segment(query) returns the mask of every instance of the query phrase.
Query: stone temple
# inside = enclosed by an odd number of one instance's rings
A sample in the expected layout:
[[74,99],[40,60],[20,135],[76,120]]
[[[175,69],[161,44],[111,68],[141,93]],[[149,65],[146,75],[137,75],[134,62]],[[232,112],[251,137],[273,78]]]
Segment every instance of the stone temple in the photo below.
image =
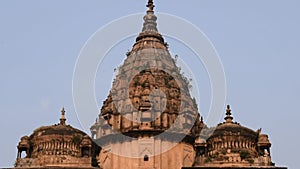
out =
[[144,18],[144,23],[141,31],[119,70],[95,123],[91,125],[91,136],[66,124],[65,112],[63,108],[59,123],[51,126],[44,126],[37,129],[29,136],[22,136],[17,147],[18,153],[14,168],[81,168],[90,169],[94,168],[109,169],[182,169],[196,168],[207,169],[246,169],[250,168],[281,169],[286,169],[286,167],[276,167],[271,158],[270,149],[271,145],[268,135],[262,133],[260,128],[257,132],[234,121],[230,106],[226,108],[224,121],[215,127],[208,127],[200,116],[196,102],[190,95],[188,79],[183,76],[168,50],[168,45],[164,40],[163,36],[158,32],[153,1],[149,0],[147,5],[148,9]]

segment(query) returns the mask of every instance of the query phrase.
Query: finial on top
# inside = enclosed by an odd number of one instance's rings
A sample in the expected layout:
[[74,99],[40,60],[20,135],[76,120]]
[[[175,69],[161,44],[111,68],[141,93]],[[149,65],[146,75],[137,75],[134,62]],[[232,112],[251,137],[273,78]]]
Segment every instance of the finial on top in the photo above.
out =
[[230,105],[227,105],[226,114],[227,115],[231,115],[231,112]]
[[226,117],[224,118],[226,121],[226,123],[232,123],[233,117],[230,115],[232,115],[230,107],[230,105],[227,105],[226,113]]
[[153,2],[153,0],[148,0],[148,4],[145,6],[149,8],[148,11],[153,11],[153,10],[155,6]]
[[64,106],[61,111],[62,115],[65,115],[65,111]]
[[66,120],[65,115],[65,111],[64,106],[61,111],[61,115],[60,122],[61,125],[65,125]]

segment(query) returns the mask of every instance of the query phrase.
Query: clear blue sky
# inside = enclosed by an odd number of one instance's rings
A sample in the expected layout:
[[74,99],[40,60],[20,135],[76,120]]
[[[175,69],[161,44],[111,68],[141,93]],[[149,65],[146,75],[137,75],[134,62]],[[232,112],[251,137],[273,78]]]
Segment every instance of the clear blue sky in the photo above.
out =
[[[300,141],[298,122],[300,118],[298,105],[300,104],[300,54],[299,50],[300,38],[300,2],[296,0],[287,0],[283,1],[275,0],[229,0],[223,1],[209,0],[191,0],[187,1],[171,0],[156,1],[156,11],[172,14],[186,19],[201,29],[210,39],[217,49],[225,69],[227,84],[227,103],[232,105],[235,120],[253,129],[263,128],[263,132],[269,134],[272,145],[271,151],[274,162],[279,165],[287,165],[291,169],[298,169],[297,165],[300,149],[298,145]],[[0,167],[6,167],[13,166],[16,155],[16,146],[21,136],[31,134],[33,130],[42,125],[51,125],[58,122],[61,107],[66,106],[68,122],[80,129],[79,121],[76,116],[72,100],[72,80],[73,70],[80,50],[88,38],[98,29],[113,20],[126,15],[145,11],[146,0],[111,0],[103,1],[46,0],[42,1],[34,0],[19,1],[13,0],[0,0],[0,110],[2,117],[0,121],[0,132],[1,136],[0,149]],[[210,100],[205,97],[199,103],[204,115],[208,109]],[[126,51],[122,49],[118,52],[124,53],[131,48],[133,40],[125,45]],[[103,88],[95,90],[99,93],[99,104],[106,95],[99,92]],[[172,51],[172,45],[170,41],[170,48]]]

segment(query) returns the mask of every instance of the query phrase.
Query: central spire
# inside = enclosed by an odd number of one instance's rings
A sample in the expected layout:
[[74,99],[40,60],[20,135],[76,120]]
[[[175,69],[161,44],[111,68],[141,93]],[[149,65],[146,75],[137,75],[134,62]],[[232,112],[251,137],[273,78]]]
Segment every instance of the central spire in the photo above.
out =
[[[148,0],[148,4],[145,6],[149,8],[148,9],[143,19],[144,21],[142,31],[136,39],[136,42],[134,46],[133,45],[133,50],[136,50],[144,48],[157,48],[158,46],[161,46],[159,48],[163,49],[167,49],[167,47],[162,36],[158,31],[157,26],[157,18],[154,13],[154,9],[155,5],[154,6],[153,0]],[[155,42],[155,44],[149,45],[151,46],[146,47],[145,43],[150,42],[148,41]],[[161,43],[159,45],[157,43]]]

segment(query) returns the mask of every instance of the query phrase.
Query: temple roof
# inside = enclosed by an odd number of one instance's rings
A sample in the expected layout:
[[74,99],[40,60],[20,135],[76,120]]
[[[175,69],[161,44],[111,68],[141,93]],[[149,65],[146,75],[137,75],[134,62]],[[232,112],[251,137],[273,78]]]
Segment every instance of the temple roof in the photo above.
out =
[[[189,91],[189,81],[184,76],[169,52],[167,43],[165,43],[164,39],[157,29],[157,18],[154,13],[154,5],[152,0],[149,0],[147,5],[148,9],[144,18],[142,29],[135,42],[131,50],[127,53],[127,57],[119,68],[108,97],[103,103],[99,118],[102,115],[109,125],[114,129],[128,132],[134,128],[140,131],[143,127],[137,125],[145,125],[144,127],[151,130],[156,129],[163,131],[172,126],[176,119],[178,114],[182,114],[189,111],[190,123],[197,121],[200,125],[199,114],[197,108],[194,103]],[[138,117],[133,119],[127,119],[133,117],[133,112],[140,112]],[[167,113],[171,117],[163,117],[157,113]],[[182,128],[182,124],[178,124],[179,128]],[[93,130],[97,124],[92,126]],[[161,121],[154,122],[154,119]],[[122,118],[118,117],[121,113]],[[187,126],[193,126],[192,123]],[[169,124],[162,124],[165,122]]]
[[83,136],[86,135],[85,133],[80,130],[77,129],[72,127],[71,125],[68,125],[64,122],[66,122],[65,114],[65,110],[66,109],[62,108],[61,113],[61,117],[59,120],[61,121],[57,124],[56,124],[49,126],[43,126],[38,128],[34,130],[33,134],[30,135],[30,139],[31,139],[37,136],[52,135],[70,135],[79,134]]
[[226,115],[224,119],[225,121],[225,122],[218,124],[218,125],[213,133],[210,137],[210,138],[218,136],[231,135],[240,134],[238,135],[245,136],[249,136],[253,138],[257,138],[258,137],[258,133],[249,128],[243,126],[237,122],[234,122],[233,119],[230,107],[228,104],[226,111]]

